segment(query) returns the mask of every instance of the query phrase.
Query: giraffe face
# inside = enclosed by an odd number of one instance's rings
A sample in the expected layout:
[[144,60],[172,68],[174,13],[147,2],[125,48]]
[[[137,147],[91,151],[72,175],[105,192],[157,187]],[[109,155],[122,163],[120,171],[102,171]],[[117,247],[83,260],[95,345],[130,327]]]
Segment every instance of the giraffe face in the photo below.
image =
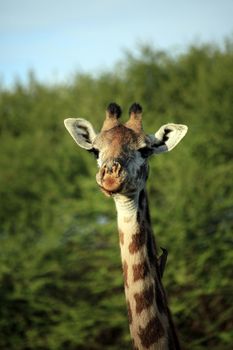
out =
[[148,167],[147,158],[151,155],[169,151],[177,145],[187,132],[187,128],[185,125],[173,124],[167,124],[162,126],[155,134],[147,135],[143,132],[141,119],[142,111],[141,106],[135,103],[131,106],[129,113],[130,117],[129,121],[123,125],[118,120],[121,113],[120,107],[116,103],[111,103],[107,109],[106,116],[102,129],[100,133],[96,133],[91,123],[84,119],[67,118],[64,122],[66,127],[77,144],[81,147],[95,154],[99,169],[96,178],[98,184],[105,194],[112,196],[119,193],[129,195],[141,190],[144,186],[148,175]]
[[117,193],[129,194],[134,192],[143,187],[148,175],[148,169],[147,158],[140,152],[146,147],[145,138],[142,134],[135,133],[132,129],[120,124],[108,130],[104,131],[97,135],[93,143],[93,148],[97,158],[97,163],[99,167],[99,170],[96,176],[97,183],[106,195],[113,195]]

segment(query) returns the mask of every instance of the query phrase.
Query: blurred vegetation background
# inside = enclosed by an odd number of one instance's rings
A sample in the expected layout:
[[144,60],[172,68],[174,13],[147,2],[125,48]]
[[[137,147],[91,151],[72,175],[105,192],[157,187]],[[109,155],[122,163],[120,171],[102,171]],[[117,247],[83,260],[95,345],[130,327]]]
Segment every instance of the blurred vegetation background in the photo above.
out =
[[233,210],[232,180],[233,176],[232,152],[233,112],[233,40],[226,40],[222,48],[212,45],[194,45],[185,52],[174,57],[168,53],[158,51],[148,45],[142,46],[138,57],[127,52],[121,63],[111,72],[104,72],[95,77],[87,74],[77,74],[68,85],[46,85],[39,83],[31,73],[26,86],[17,81],[11,90],[0,87],[0,335],[0,350],[98,350],[102,349],[117,350],[131,349],[124,295],[114,203],[98,191],[95,181],[96,166],[94,158],[75,144],[63,126],[63,120],[67,117],[80,117],[88,119],[95,125],[97,130],[101,127],[106,106],[113,101],[122,105],[125,115],[133,101],[141,103],[144,109],[144,130],[150,134],[167,122],[183,123],[189,125],[189,132],[180,145],[170,153],[151,158],[148,188],[153,225],[159,245],[168,248],[169,256],[164,278],[164,282],[183,348],[199,350],[206,349],[231,350],[233,342],[233,265],[233,242],[232,238]]

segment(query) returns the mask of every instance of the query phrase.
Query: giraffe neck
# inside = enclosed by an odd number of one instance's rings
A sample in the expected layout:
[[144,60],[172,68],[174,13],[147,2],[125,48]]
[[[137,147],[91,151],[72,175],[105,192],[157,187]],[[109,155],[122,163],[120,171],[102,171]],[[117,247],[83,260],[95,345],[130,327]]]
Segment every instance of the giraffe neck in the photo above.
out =
[[157,261],[157,251],[150,223],[150,217],[146,193],[144,189],[130,198],[122,195],[115,195],[115,201],[117,210],[118,226],[119,231],[121,255],[123,270],[126,301],[128,309],[128,314],[130,331],[134,346],[134,349],[143,350],[155,350],[180,349],[170,314],[167,304],[166,297],[162,284]]

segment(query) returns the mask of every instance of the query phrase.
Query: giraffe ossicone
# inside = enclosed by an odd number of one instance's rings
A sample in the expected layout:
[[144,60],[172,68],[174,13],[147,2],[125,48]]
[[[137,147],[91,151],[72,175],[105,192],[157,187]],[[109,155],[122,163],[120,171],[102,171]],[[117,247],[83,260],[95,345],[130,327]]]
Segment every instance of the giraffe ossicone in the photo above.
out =
[[98,134],[89,121],[79,118],[69,118],[64,121],[66,128],[79,146],[94,154],[97,159],[98,169],[96,180],[101,190],[108,196],[113,197],[116,205],[125,291],[130,331],[135,349],[144,350],[155,350],[180,349],[179,344],[165,294],[161,279],[165,268],[167,253],[163,248],[163,254],[159,257],[151,226],[149,209],[145,185],[148,175],[148,160],[149,156],[172,150],[181,140],[185,135],[188,129],[185,125],[171,123],[164,125],[154,134],[145,134],[142,125],[142,107],[137,103],[132,104],[129,110],[129,120],[124,124],[120,122],[121,108],[115,103],[110,103],[106,111],[106,116],[101,130]]

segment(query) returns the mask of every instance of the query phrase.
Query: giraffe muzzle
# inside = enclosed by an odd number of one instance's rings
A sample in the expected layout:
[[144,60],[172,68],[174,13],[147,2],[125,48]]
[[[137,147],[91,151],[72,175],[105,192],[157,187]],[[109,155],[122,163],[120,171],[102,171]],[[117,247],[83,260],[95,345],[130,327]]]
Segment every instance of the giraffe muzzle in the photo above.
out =
[[123,168],[119,162],[115,161],[111,162],[106,163],[102,166],[97,174],[96,179],[98,184],[105,194],[109,195],[120,192],[122,188],[125,178]]

